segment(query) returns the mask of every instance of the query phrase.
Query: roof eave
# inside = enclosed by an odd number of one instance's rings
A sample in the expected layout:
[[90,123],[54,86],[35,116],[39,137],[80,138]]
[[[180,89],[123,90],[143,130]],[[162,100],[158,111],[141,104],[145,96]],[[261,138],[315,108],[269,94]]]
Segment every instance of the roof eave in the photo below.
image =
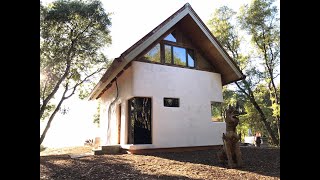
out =
[[224,83],[222,83],[222,87],[223,86],[239,81],[245,79],[246,77],[244,74],[243,76],[237,79]]

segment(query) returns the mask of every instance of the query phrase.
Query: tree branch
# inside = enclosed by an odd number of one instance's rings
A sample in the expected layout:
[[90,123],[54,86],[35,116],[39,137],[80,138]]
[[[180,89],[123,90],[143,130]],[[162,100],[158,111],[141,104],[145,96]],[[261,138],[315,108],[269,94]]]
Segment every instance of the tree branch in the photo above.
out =
[[76,85],[69,89],[72,89],[72,93],[70,95],[63,97],[66,99],[70,98],[73,94],[74,95],[75,92],[77,87],[82,84],[86,81],[87,81],[87,79],[100,72],[105,69],[107,68],[100,68],[91,74],[87,76],[81,81],[78,83],[76,83]]
[[63,75],[58,81],[53,90],[45,99],[40,109],[40,118],[41,118],[44,112],[46,107],[49,102],[53,97],[54,95],[58,90],[60,85],[65,79],[68,75],[70,71],[71,63],[71,58],[70,56],[74,47],[74,41],[71,41],[71,44],[69,49],[68,52],[66,60],[67,61],[67,65]]
[[[271,93],[271,96],[274,96],[276,100],[276,103],[279,104],[279,98],[278,100],[277,90],[274,82],[273,71],[272,64],[269,64],[268,61],[266,45],[264,42],[263,48],[264,52],[265,64],[267,68],[268,74],[269,74],[272,86],[270,89],[272,88],[274,92],[275,93]],[[270,43],[268,43],[269,45],[269,50],[271,50],[271,53],[273,57],[273,55],[272,50],[270,46]],[[263,38],[265,41],[265,36],[264,31],[263,29]],[[269,60],[272,61],[269,63],[272,63],[273,59]],[[275,95],[272,95],[273,94]]]
[[43,102],[45,98],[45,94],[47,86],[47,84],[48,80],[45,80],[45,83],[44,88],[42,92],[43,92],[41,97],[42,101]]
[[[78,34],[77,35],[75,38],[75,39],[79,39],[77,38],[82,34],[90,27],[93,22],[92,19],[91,19],[87,26],[88,27],[84,27],[86,28],[81,32]],[[94,15],[97,13],[92,14]]]
[[[241,91],[242,92],[248,97],[250,97],[250,95],[245,91],[246,90],[242,88],[238,83],[239,82],[235,82],[235,83],[237,86]],[[244,81],[243,79],[242,81]]]

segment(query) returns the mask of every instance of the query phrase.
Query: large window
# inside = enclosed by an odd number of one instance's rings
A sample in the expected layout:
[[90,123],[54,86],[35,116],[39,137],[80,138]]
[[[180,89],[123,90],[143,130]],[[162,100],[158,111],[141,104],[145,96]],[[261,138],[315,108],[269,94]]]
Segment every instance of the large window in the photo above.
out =
[[170,65],[174,65],[182,67],[196,68],[195,56],[195,53],[193,49],[187,48],[177,36],[178,35],[176,31],[174,31],[168,35],[161,41],[157,44],[143,56],[145,60],[157,63],[165,64]]
[[170,45],[165,44],[165,63],[168,64],[172,64],[182,66],[195,68],[194,58],[194,54],[193,50],[181,47]]

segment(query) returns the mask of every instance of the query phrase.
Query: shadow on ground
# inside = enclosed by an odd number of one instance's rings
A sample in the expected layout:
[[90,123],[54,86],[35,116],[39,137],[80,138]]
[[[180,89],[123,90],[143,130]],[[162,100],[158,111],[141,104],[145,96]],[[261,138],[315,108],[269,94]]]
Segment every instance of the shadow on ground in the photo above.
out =
[[[276,177],[280,178],[280,148],[269,148],[247,147],[241,147],[241,151],[244,164],[242,168],[236,168],[243,171],[247,171],[267,176]],[[202,151],[182,152],[172,152],[143,154],[147,156],[153,156],[173,160],[183,162],[187,162],[196,164],[200,164],[212,166],[216,166],[220,167],[227,168],[226,164],[222,164],[218,162],[216,153],[220,150],[206,150]]]
[[[187,152],[168,152],[154,153],[139,155],[120,154],[116,155],[112,155],[92,156],[74,159],[70,158],[67,154],[62,155],[40,156],[40,179],[116,179],[181,179],[185,180],[190,179],[213,179],[257,179],[262,178],[254,174],[268,176],[271,178],[280,178],[280,149],[273,149],[250,147],[241,148],[244,162],[244,166],[236,171],[226,169],[226,166],[219,163],[216,157],[217,150],[211,150]],[[247,172],[251,174],[243,173]]]
[[[151,179],[186,180],[192,180],[185,176],[163,175],[164,174],[157,175],[145,174],[136,169],[130,164],[124,161],[128,161],[118,156],[112,157],[108,156],[106,161],[106,156],[95,156],[90,158],[86,158],[72,159],[67,155],[53,155],[49,156],[41,157],[41,164],[45,170],[40,172],[40,179],[91,179],[95,180],[110,179]],[[59,164],[59,161],[64,162]]]

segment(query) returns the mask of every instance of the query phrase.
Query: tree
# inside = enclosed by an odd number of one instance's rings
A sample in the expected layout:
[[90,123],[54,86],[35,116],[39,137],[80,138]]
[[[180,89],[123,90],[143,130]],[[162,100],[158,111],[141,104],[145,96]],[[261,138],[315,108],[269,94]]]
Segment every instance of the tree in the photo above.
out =
[[[58,0],[47,6],[43,6],[40,2],[40,70],[41,74],[40,89],[40,120],[49,117],[48,122],[40,138],[40,146],[44,139],[52,121],[59,110],[63,102],[72,96],[81,88],[80,95],[84,98],[85,87],[89,85],[95,77],[105,69],[109,64],[107,59],[99,50],[106,45],[111,43],[109,27],[111,23],[109,16],[104,10],[100,1],[96,0],[83,1],[79,0]],[[57,103],[53,103],[52,100],[57,100]],[[61,98],[58,89],[62,93]]]
[[250,5],[242,6],[240,10],[240,14],[238,18],[242,28],[246,30],[251,35],[251,39],[256,49],[259,56],[263,59],[262,63],[265,69],[265,77],[264,79],[268,85],[270,93],[270,98],[272,102],[272,107],[274,110],[274,115],[278,122],[278,135],[280,139],[280,99],[279,93],[277,87],[275,83],[275,78],[280,75],[277,71],[280,61],[280,35],[279,22],[280,18],[277,17],[278,13],[277,7],[273,5],[274,0],[253,0]]
[[233,16],[237,13],[232,10],[224,5],[215,11],[211,20],[209,20],[209,26],[212,32],[217,38],[224,47],[231,55],[231,56],[236,62],[242,71],[245,71],[247,78],[242,80],[235,83],[239,90],[250,102],[254,106],[255,110],[259,113],[260,118],[258,118],[264,125],[274,144],[280,144],[276,136],[273,132],[268,119],[265,113],[261,107],[257,102],[254,92],[254,90],[260,82],[261,78],[263,78],[263,73],[253,64],[253,60],[250,56],[246,56],[241,53],[240,43],[242,39],[240,38],[237,30],[234,25],[232,25]]

